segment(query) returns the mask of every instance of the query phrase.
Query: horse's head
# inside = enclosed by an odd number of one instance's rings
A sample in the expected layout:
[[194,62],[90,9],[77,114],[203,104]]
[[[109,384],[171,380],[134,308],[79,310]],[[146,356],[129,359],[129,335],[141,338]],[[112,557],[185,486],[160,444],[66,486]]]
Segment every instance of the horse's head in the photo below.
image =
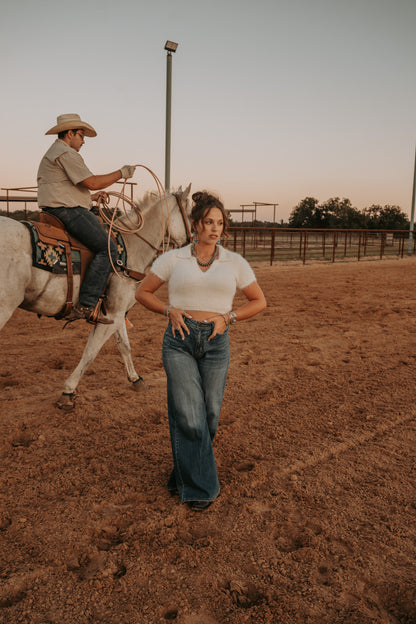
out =
[[190,195],[191,183],[184,191],[181,187],[177,190],[169,194],[170,228],[170,239],[179,246],[181,246],[190,241],[190,234],[191,230],[190,221],[191,206]]
[[[122,214],[116,219],[114,229],[117,229],[130,239],[130,245],[132,240],[140,241],[140,248],[144,241],[150,249],[157,250],[161,249],[165,251],[167,241],[175,246],[179,247],[190,241],[191,237],[190,220],[191,203],[189,198],[191,183],[184,191],[181,186],[176,192],[160,193],[148,192],[141,201],[133,201],[123,196],[120,209],[118,209]],[[120,202],[119,194],[109,193],[118,197]],[[126,211],[126,207],[131,209]]]

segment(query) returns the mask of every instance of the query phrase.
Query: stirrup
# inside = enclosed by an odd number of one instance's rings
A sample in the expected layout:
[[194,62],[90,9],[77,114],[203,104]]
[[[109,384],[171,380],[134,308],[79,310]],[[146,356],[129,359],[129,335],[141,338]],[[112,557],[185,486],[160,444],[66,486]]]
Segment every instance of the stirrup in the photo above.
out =
[[113,324],[113,320],[107,319],[102,316],[101,312],[105,313],[105,309],[102,298],[100,298],[95,306],[83,306],[78,303],[74,306],[65,319],[66,320],[63,329],[69,324],[77,320],[84,319],[89,323],[95,325],[99,323],[102,324]]
[[86,318],[87,322],[95,325],[99,323],[102,324],[113,324],[113,320],[108,319],[102,316],[102,312],[105,316],[106,311],[103,299],[103,296],[98,301],[96,305],[89,314]]

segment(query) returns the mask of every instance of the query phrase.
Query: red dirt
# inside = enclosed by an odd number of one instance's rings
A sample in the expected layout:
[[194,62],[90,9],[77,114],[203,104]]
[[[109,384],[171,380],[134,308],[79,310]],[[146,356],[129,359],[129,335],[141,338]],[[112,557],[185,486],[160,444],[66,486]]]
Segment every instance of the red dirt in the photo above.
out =
[[63,383],[79,359],[90,326],[79,321],[62,332],[62,323],[17,310],[0,335],[1,440],[0,539],[0,622],[7,624],[147,624],[173,622],[180,624],[276,623],[285,624],[416,624],[416,505],[415,344],[416,304],[413,290],[416,259],[326,265],[257,267],[256,272],[270,305],[262,315],[232,328],[232,361],[215,449],[222,490],[220,498],[204,513],[194,513],[168,494],[165,484],[172,467],[165,404],[165,382],[160,350],[165,320],[137,306],[128,315],[134,326],[129,333],[137,369],[149,385],[147,393],[134,393],[128,384],[114,340],[109,340],[80,384],[75,412],[65,413],[54,408]]

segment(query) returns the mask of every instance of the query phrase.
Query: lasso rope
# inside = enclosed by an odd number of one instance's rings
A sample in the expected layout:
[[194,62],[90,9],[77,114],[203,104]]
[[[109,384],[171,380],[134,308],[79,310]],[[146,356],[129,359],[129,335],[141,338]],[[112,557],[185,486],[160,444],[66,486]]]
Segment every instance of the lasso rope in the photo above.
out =
[[[129,281],[122,277],[115,267],[111,254],[111,235],[114,230],[123,234],[135,234],[140,236],[139,232],[144,227],[144,221],[141,209],[127,198],[124,192],[127,179],[125,177],[121,193],[113,192],[107,194],[118,198],[110,219],[105,212],[103,205],[107,208],[109,208],[104,200],[100,198],[98,202],[98,210],[103,221],[109,226],[108,237],[108,253],[112,268],[115,274],[124,281]],[[165,225],[165,217],[163,207],[163,199],[165,203],[168,225],[168,236],[166,244],[163,235],[162,242],[162,252],[169,248],[171,224],[166,193],[162,183],[153,171],[145,165],[138,164],[132,166],[144,168],[151,174],[156,184],[158,192],[161,211],[161,217],[162,233],[164,234],[166,230]],[[130,223],[131,227],[122,227],[119,223],[115,224],[118,206],[121,199],[125,216],[120,219],[126,219]],[[126,209],[125,203],[129,204],[136,214],[138,219],[138,225],[132,222]]]

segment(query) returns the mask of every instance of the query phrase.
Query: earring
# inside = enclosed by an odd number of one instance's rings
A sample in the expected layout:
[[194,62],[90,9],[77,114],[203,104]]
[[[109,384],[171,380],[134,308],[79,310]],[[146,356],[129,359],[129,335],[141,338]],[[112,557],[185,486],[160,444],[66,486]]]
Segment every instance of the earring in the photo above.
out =
[[216,245],[218,245],[216,246],[221,245],[222,238],[220,237],[217,242]]
[[197,233],[194,233],[193,238],[193,243],[196,244],[200,241],[198,241]]

